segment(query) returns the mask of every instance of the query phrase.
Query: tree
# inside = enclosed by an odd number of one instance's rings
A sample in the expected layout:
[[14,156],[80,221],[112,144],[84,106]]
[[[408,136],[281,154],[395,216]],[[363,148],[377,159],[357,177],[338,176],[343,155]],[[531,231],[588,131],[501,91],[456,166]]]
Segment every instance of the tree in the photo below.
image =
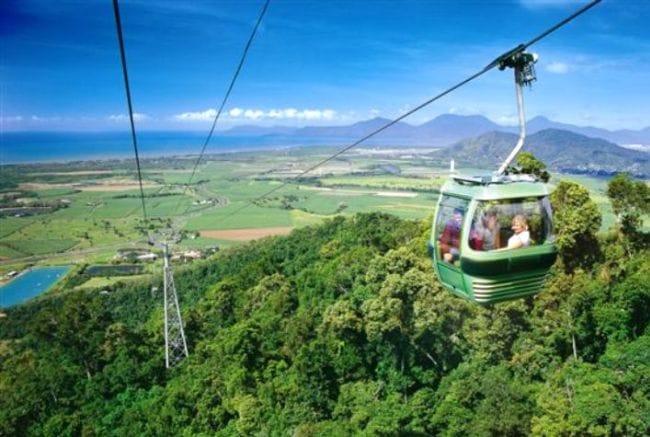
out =
[[56,311],[44,311],[31,322],[32,331],[39,340],[46,342],[59,349],[58,352],[63,353],[83,369],[88,380],[101,369],[103,363],[102,354],[102,345],[105,339],[106,330],[112,322],[112,317],[105,302],[99,296],[89,297],[80,292],[70,294],[61,308]]
[[[589,265],[576,263],[570,274],[555,266],[543,292],[527,299],[481,307],[445,292],[435,279],[425,249],[429,225],[377,214],[328,220],[324,225],[302,228],[293,234],[222,251],[211,259],[178,271],[176,278],[187,322],[186,331],[194,344],[190,356],[172,369],[164,369],[161,296],[151,299],[149,282],[113,285],[106,296],[96,292],[56,291],[26,304],[1,310],[7,315],[0,318],[0,435],[388,435],[650,435],[650,330],[650,260],[647,251],[632,252],[623,259],[621,273],[608,277]],[[581,187],[563,182],[554,195],[560,220],[558,235],[571,237],[578,253],[586,227],[595,236],[593,221],[572,229],[572,220],[584,220],[593,207]],[[611,240],[611,253],[620,254],[623,242]]]
[[548,182],[550,178],[550,174],[546,169],[546,165],[540,161],[530,152],[522,152],[517,155],[517,167],[510,167],[508,170],[509,173],[518,174],[529,174],[535,176],[543,182]]
[[647,244],[647,236],[641,231],[643,214],[650,214],[650,188],[644,181],[633,181],[625,173],[619,173],[609,181],[608,185],[607,194],[612,204],[613,210],[617,217],[617,223],[621,234],[629,239],[632,244],[632,248],[641,246],[645,240]]
[[554,211],[554,218],[556,237],[556,244],[565,269],[569,273],[578,268],[587,268],[600,258],[600,247],[596,234],[601,227],[602,217],[597,206],[590,198],[588,189],[574,182],[562,180],[550,196],[551,203]]
[[532,434],[541,436],[560,435],[615,435],[638,436],[647,435],[650,425],[647,421],[647,411],[648,403],[641,391],[634,393],[630,390],[620,390],[620,379],[615,372],[603,366],[585,363],[569,362],[557,371],[542,388],[538,396],[536,413],[532,420]]

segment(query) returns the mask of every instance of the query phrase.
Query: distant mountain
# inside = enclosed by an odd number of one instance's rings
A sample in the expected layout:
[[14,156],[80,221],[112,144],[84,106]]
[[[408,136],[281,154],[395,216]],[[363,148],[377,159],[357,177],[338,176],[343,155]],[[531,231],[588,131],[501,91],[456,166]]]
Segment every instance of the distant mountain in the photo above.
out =
[[[624,148],[603,139],[589,137],[564,130],[554,129],[546,129],[529,136],[524,147],[524,151],[529,151],[546,164],[550,169],[563,172],[597,174],[605,175],[624,171],[640,177],[650,177],[650,155],[644,152]],[[448,159],[453,159],[461,166],[485,168],[492,167],[497,168],[512,149],[518,139],[516,134],[495,131],[474,138],[463,140],[448,148],[431,153],[435,158],[443,154]]]
[[584,127],[552,121],[541,115],[530,120],[527,124],[527,131],[532,134],[547,129],[557,129],[564,130],[591,137],[601,138],[620,145],[635,144],[650,145],[650,127],[638,131],[632,130],[620,130],[612,131],[600,128],[592,127]]
[[219,132],[220,135],[233,136],[255,136],[278,135],[284,135],[293,133],[296,129],[296,128],[285,126],[272,126],[268,127],[264,126],[248,125],[240,125],[242,126],[237,126],[225,131]]
[[[450,146],[461,140],[496,131],[510,133],[518,133],[518,127],[500,125],[481,115],[465,115],[443,114],[423,124],[416,126],[403,122],[399,122],[372,138],[367,144],[397,146],[417,146],[440,147]],[[274,137],[278,142],[295,143],[309,139],[311,143],[319,141],[323,143],[355,141],[386,125],[390,120],[379,117],[344,126],[312,126],[297,128],[282,126],[265,127],[250,125],[236,127],[219,133],[224,136],[257,136]],[[549,129],[562,130],[589,137],[600,138],[621,145],[638,145],[637,149],[644,150],[644,146],[650,146],[650,127],[640,130],[620,130],[614,131],[593,127],[584,127],[552,121],[544,117],[538,116],[530,120],[527,124],[528,135]]]
[[487,132],[503,129],[503,127],[480,115],[464,116],[460,115],[444,114],[433,119],[428,122],[416,127],[416,137],[430,139],[434,144],[442,146],[452,144],[463,139],[477,136]]
[[[303,137],[314,136],[328,138],[335,137],[349,139],[359,139],[384,126],[392,120],[377,117],[372,119],[355,123],[351,125],[343,126],[315,127],[306,127],[295,130],[293,136]],[[411,137],[415,127],[409,124],[403,122],[399,122],[379,134],[376,138],[389,138],[394,139],[407,138]]]

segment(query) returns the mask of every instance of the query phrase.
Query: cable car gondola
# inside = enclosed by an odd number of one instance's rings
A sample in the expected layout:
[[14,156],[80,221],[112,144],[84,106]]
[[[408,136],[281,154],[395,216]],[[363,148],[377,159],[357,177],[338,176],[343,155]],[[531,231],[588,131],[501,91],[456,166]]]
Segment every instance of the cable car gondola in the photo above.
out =
[[486,304],[520,298],[537,293],[541,288],[547,274],[557,255],[552,230],[552,214],[546,185],[530,175],[508,175],[506,170],[523,145],[525,137],[525,122],[522,85],[530,84],[535,79],[533,66],[537,56],[519,51],[500,61],[500,69],[514,67],[519,117],[520,133],[518,143],[495,175],[481,176],[454,176],[442,187],[432,228],[431,238],[428,245],[439,280],[449,290],[457,295],[477,303]]

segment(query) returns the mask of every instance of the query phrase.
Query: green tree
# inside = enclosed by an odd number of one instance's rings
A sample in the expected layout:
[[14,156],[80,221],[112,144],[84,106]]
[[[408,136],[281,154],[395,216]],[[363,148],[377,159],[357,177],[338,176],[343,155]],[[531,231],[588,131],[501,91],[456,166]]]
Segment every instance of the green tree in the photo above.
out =
[[534,409],[530,385],[516,377],[505,365],[489,366],[478,360],[464,363],[444,378],[437,391],[436,400],[430,425],[432,434],[453,436],[468,435],[488,435],[511,436],[524,435],[529,432],[530,422]]
[[647,418],[648,401],[636,396],[631,399],[629,393],[619,391],[617,374],[602,366],[585,363],[569,362],[555,373],[541,390],[537,399],[537,410],[532,420],[532,434],[540,436],[565,435],[614,435],[637,436],[647,435],[650,425]]
[[515,167],[509,167],[508,172],[515,174],[527,174],[535,176],[543,182],[548,182],[550,179],[550,174],[546,169],[546,165],[540,161],[530,152],[521,152],[516,156],[517,166]]
[[60,353],[64,354],[84,369],[85,376],[90,380],[100,369],[103,364],[102,353],[102,345],[104,341],[106,330],[112,322],[112,317],[105,302],[99,295],[91,298],[78,291],[69,295],[61,308],[56,311],[43,311],[31,323],[32,331],[39,340],[46,342],[56,347]]
[[600,246],[596,235],[603,219],[596,204],[590,198],[588,190],[582,186],[573,182],[562,180],[550,196],[551,203],[553,208],[556,237],[556,244],[564,267],[567,272],[572,272],[577,268],[588,268],[600,258]]
[[[441,289],[424,250],[428,224],[404,221],[380,213],[347,218],[341,217],[279,237],[224,250],[208,261],[195,263],[175,273],[191,348],[190,356],[172,369],[164,369],[163,324],[160,297],[151,298],[149,282],[114,285],[107,296],[61,289],[26,304],[3,310],[0,320],[0,435],[17,435],[352,435],[646,435],[650,434],[649,328],[650,324],[650,258],[643,247],[622,257],[616,274],[604,274],[609,264],[576,263],[570,273],[554,267],[544,291],[535,297],[484,307],[474,305]],[[591,201],[572,185],[560,184],[556,208],[563,220],[581,220]],[[559,236],[570,236],[577,246],[585,228],[559,227]],[[624,241],[610,238],[607,256],[621,254]]]
[[634,181],[627,175],[623,173],[619,173],[610,180],[608,184],[607,194],[611,202],[614,212],[616,215],[620,233],[629,239],[632,244],[630,248],[643,246],[647,247],[648,240],[648,236],[641,231],[642,225],[642,218],[644,214],[650,214],[650,188],[645,181]]

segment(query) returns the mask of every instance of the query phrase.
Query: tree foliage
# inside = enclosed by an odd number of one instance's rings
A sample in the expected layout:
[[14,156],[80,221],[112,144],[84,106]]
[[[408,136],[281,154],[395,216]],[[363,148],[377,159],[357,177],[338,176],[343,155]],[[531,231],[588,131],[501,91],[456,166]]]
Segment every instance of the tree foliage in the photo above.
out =
[[630,241],[632,248],[643,247],[647,247],[650,241],[650,237],[642,231],[643,216],[650,214],[650,188],[646,182],[642,181],[634,181],[623,173],[619,173],[610,180],[608,184],[607,194],[611,202],[613,210],[616,215],[620,233]]
[[574,182],[562,180],[550,196],[551,204],[553,208],[556,233],[556,244],[566,270],[571,272],[578,268],[588,268],[600,258],[600,246],[596,235],[601,225],[602,217],[597,205],[590,198],[588,190],[582,186]]
[[546,166],[543,162],[538,160],[531,152],[522,152],[517,155],[516,159],[517,165],[508,169],[509,172],[515,174],[524,174],[533,175],[543,182],[548,182],[550,179],[550,173],[546,170]]
[[427,224],[404,221],[380,213],[333,219],[320,226],[301,229],[286,237],[276,237],[218,253],[213,259],[177,272],[176,277],[191,355],[170,371],[164,369],[161,296],[151,295],[148,284],[119,285],[106,294],[70,291],[8,310],[0,322],[0,435],[375,435],[647,435],[650,431],[650,368],[650,289],[650,258],[643,248],[627,256],[625,266],[612,276],[601,273],[613,269],[608,259],[574,260],[584,243],[614,248],[623,243],[596,239],[598,219],[581,187],[561,182],[554,196],[562,265],[554,269],[544,290],[537,297],[486,307],[475,306],[444,291],[437,282],[425,251]]

